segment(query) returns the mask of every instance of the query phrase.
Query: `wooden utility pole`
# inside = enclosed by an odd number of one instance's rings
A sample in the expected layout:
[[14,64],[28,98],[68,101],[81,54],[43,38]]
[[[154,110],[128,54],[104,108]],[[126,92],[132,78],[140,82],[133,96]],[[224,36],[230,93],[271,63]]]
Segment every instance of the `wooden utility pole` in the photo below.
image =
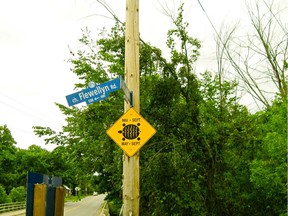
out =
[[[126,0],[126,22],[125,45],[125,81],[127,86],[129,90],[133,92],[133,106],[136,112],[140,113],[140,107],[139,68],[139,0]],[[124,153],[123,158],[123,216],[139,216],[139,151],[134,156],[130,157]],[[125,103],[124,108],[126,113],[130,107],[130,104]]]

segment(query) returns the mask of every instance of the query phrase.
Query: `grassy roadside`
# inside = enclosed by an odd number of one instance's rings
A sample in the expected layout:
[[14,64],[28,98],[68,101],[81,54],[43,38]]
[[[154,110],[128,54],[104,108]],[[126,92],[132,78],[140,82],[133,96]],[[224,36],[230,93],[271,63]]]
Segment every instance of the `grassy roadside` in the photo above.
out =
[[68,202],[77,202],[81,200],[86,197],[88,196],[82,195],[80,196],[71,196],[65,197],[65,200],[63,201]]

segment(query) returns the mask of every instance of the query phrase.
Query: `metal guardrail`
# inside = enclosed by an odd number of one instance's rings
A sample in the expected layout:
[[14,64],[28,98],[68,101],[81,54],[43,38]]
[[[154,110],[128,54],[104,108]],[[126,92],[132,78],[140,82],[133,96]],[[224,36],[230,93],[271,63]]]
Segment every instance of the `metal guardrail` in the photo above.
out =
[[19,210],[27,208],[26,207],[26,202],[12,202],[14,203],[10,203],[0,204],[0,213],[11,211]]

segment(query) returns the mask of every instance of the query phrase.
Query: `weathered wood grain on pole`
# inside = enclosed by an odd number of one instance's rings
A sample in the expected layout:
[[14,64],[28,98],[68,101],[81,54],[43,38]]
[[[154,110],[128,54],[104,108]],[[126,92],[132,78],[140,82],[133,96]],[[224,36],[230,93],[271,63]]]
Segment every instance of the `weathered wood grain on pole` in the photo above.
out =
[[[133,93],[133,106],[138,113],[140,113],[140,101],[139,72],[139,0],[126,0],[126,22],[125,45],[125,81],[127,86]],[[123,159],[123,216],[139,216],[139,152],[132,157],[128,157],[124,152]],[[130,104],[125,103],[124,110],[125,108],[125,112],[130,108]]]
[[47,189],[46,184],[35,184],[34,187],[34,197],[33,212],[33,216],[45,216],[46,198],[46,191]]
[[55,203],[54,216],[63,216],[64,214],[64,203],[65,191],[64,187],[60,186],[61,187],[56,187],[55,196]]

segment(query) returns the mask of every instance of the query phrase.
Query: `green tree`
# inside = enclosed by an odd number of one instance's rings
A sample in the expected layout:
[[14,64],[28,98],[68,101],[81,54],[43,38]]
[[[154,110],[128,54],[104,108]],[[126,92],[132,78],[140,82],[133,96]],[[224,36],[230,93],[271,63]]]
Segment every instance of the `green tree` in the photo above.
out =
[[24,154],[22,154],[22,158],[20,159],[22,163],[22,167],[21,167],[27,174],[28,170],[30,172],[38,173],[49,174],[49,172],[48,168],[49,164],[47,163],[48,155],[50,154],[49,151],[44,149],[39,146],[35,145],[30,145],[27,150],[22,150],[26,153]]
[[259,209],[259,214],[262,209],[262,213],[268,215],[279,215],[286,212],[287,202],[287,187],[286,189],[287,181],[287,103],[280,100],[273,103],[272,107],[268,109],[261,115],[262,123],[263,136],[261,140],[262,148],[257,151],[257,156],[251,162],[250,166],[251,174],[250,178],[256,193],[254,202],[263,207]]
[[[193,212],[198,215],[204,215],[205,211],[203,197],[197,187],[203,183],[203,178],[198,178],[203,170],[193,158],[197,153],[197,144],[199,128],[199,106],[202,99],[200,93],[198,80],[193,70],[193,65],[199,55],[200,41],[189,36],[187,32],[188,23],[184,22],[183,17],[183,4],[179,9],[177,18],[173,19],[175,28],[168,32],[167,46],[171,51],[171,60],[164,59],[157,50],[152,48],[158,56],[159,67],[154,72],[155,75],[150,74],[142,78],[144,80],[141,85],[153,86],[147,95],[148,99],[144,98],[143,101],[150,101],[142,110],[142,114],[154,125],[156,125],[157,133],[151,141],[143,147],[141,164],[144,168],[141,171],[141,210],[141,214],[146,215],[172,215],[176,213],[180,215],[189,214]],[[186,173],[186,168],[189,170],[196,170],[198,171]],[[192,181],[195,187],[191,188]]]
[[12,171],[13,171],[15,156],[17,150],[15,146],[16,143],[12,136],[10,131],[6,125],[2,126],[0,126],[0,173],[1,171],[0,180],[0,184],[3,185],[7,192],[8,192],[12,189],[15,178]]
[[20,186],[18,187],[13,187],[9,194],[9,198],[10,198],[12,202],[20,202],[25,201],[26,197],[26,190],[24,186]]
[[0,204],[6,203],[10,201],[8,196],[6,192],[4,187],[1,185],[0,186]]
[[[70,168],[69,172],[73,173],[74,181],[78,184],[82,184],[84,189],[93,178],[94,173],[98,174],[99,193],[108,192],[110,197],[121,197],[121,173],[122,175],[121,151],[107,136],[105,131],[112,125],[123,112],[123,92],[110,93],[108,99],[99,103],[90,105],[89,107],[81,109],[75,108],[68,108],[59,104],[58,105],[61,110],[67,117],[67,123],[62,132],[57,134],[49,128],[41,127],[34,127],[36,133],[40,136],[44,136],[48,135],[47,142],[63,146],[67,153],[67,158]],[[110,64],[113,52],[117,52],[120,57],[119,48],[121,44],[124,45],[124,40],[122,44],[121,39],[123,37],[123,31],[121,36],[121,29],[117,24],[106,40],[100,40],[96,43],[89,37],[89,31],[83,31],[83,36],[80,42],[86,45],[91,52],[87,52],[85,48],[76,53],[71,52],[72,56],[70,60],[73,68],[72,71],[85,81],[85,85],[79,83],[75,85],[78,88],[82,88],[87,85],[89,81],[93,81],[97,83],[102,83],[109,80],[111,75],[106,72],[103,65],[108,64],[113,73],[119,65],[117,62]],[[99,51],[95,52],[96,44]],[[115,57],[115,61],[120,61],[120,59]],[[120,69],[119,71],[118,75],[122,74]],[[114,32],[119,31],[118,35]]]
[[27,149],[17,149],[15,156],[15,167],[10,172],[14,174],[15,180],[15,184],[13,184],[13,187],[24,186],[26,185],[27,175],[28,172],[31,172],[56,176],[61,177],[63,181],[68,179],[69,173],[69,164],[66,158],[67,153],[62,149],[60,147],[56,148],[51,152],[36,145],[32,145]]

